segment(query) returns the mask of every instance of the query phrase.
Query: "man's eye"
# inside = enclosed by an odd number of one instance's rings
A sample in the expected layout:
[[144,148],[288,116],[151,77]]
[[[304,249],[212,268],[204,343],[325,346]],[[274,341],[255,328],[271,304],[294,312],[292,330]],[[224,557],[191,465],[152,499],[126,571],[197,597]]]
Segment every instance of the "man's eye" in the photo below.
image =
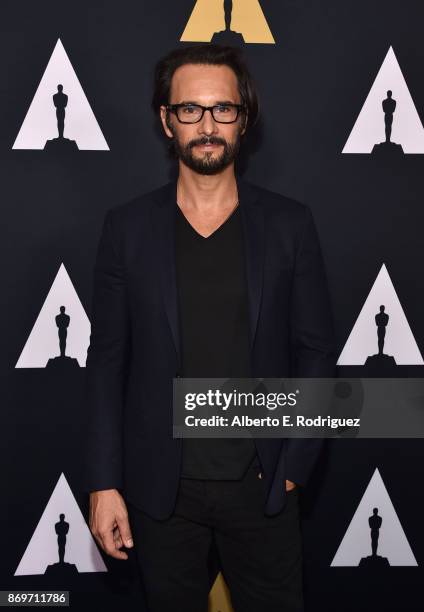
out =
[[190,106],[186,106],[184,107],[183,108],[183,112],[187,114],[189,114],[195,111],[196,111],[196,107]]
[[218,112],[223,113],[227,112],[231,110],[231,107],[227,106],[218,106],[216,107],[218,111]]

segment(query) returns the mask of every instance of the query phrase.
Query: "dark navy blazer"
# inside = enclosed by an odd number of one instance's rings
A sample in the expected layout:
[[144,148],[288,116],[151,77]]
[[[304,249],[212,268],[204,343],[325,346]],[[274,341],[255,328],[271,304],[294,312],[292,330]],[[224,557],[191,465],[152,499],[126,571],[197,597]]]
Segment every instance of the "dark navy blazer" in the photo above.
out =
[[[159,188],[113,207],[106,212],[95,261],[90,342],[86,364],[86,406],[88,421],[86,430],[83,487],[86,491],[116,488],[130,501],[155,518],[167,518],[172,513],[179,483],[182,438],[173,438],[172,378],[178,376],[180,360],[174,235],[176,206],[176,179]],[[333,322],[325,269],[316,228],[309,207],[294,200],[255,185],[236,175],[244,239],[248,294],[252,377],[334,377],[336,363]],[[267,497],[264,512],[269,515],[280,512],[286,501],[285,478],[303,487],[308,480],[323,444],[319,438],[254,438],[262,468]]]

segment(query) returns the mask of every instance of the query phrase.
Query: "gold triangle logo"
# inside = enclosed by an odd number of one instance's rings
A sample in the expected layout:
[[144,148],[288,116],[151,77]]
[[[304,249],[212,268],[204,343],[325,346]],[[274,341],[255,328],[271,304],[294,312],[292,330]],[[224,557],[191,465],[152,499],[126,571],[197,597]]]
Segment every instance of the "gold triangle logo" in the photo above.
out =
[[197,0],[180,39],[184,42],[213,42],[225,44],[252,43],[276,44],[261,7],[259,0]]
[[220,571],[209,594],[208,607],[208,612],[233,612],[230,594],[221,572]]

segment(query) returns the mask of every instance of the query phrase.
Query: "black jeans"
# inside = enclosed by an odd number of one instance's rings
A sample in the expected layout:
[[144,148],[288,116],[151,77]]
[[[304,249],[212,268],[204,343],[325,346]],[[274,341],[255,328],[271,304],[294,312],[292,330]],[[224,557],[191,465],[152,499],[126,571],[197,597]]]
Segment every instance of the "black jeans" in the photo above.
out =
[[265,490],[259,467],[251,465],[243,479],[238,481],[181,479],[175,510],[172,516],[162,521],[151,518],[127,500],[129,520],[134,540],[135,552],[150,612],[207,612],[210,578],[208,569],[210,548],[213,543],[218,552],[222,574],[229,589],[234,612],[300,612],[304,610],[302,586],[302,547],[299,516],[298,486],[288,492],[286,504],[280,513],[271,517],[264,516]]

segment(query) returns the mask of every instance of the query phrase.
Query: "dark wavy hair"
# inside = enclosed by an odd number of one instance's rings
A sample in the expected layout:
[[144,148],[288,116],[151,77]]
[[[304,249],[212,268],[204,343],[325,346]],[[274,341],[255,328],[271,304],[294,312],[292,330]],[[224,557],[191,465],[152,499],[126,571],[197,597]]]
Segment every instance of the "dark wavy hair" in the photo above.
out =
[[151,104],[153,111],[159,114],[161,105],[165,105],[169,103],[172,76],[178,67],[187,64],[228,65],[237,76],[239,93],[242,103],[246,105],[247,111],[246,135],[259,120],[259,103],[258,94],[253,80],[240,49],[235,47],[209,43],[207,44],[198,44],[174,49],[158,60],[154,70],[154,89]]

